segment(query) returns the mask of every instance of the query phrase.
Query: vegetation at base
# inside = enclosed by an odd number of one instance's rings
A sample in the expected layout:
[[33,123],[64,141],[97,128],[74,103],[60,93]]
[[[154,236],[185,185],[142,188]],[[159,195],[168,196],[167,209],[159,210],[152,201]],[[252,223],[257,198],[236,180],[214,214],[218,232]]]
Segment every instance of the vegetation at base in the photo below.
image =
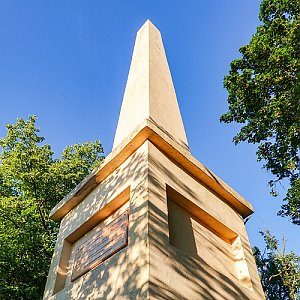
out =
[[300,180],[299,175],[300,167],[299,163],[300,133],[300,83],[299,79],[300,65],[300,0],[263,0],[261,4],[259,18],[262,24],[258,26],[257,31],[252,37],[249,43],[239,49],[242,57],[231,62],[229,74],[224,78],[224,86],[229,93],[228,100],[229,107],[227,112],[221,116],[221,121],[226,123],[235,122],[243,124],[240,130],[233,139],[236,144],[245,141],[258,145],[257,157],[259,161],[264,161],[264,167],[275,176],[275,180],[269,181],[272,195],[277,196],[276,184],[284,179],[289,181],[289,188],[279,214],[288,218],[295,224],[300,224]]
[[256,247],[253,248],[253,252],[256,262],[262,285],[266,295],[267,300],[296,300],[300,299],[300,256],[298,256],[292,252],[286,253],[285,247],[286,245],[286,240],[282,238],[281,248],[277,239],[271,234],[269,230],[266,230],[261,233],[264,239],[266,246],[265,250],[262,252]]
[[53,252],[59,224],[47,218],[52,208],[103,160],[103,150],[100,141],[89,142],[66,147],[63,151],[61,158],[54,158],[50,145],[44,143],[44,137],[39,136],[39,130],[36,126],[36,116],[31,116],[28,120],[18,119],[16,124],[7,126],[7,135],[0,140],[0,299],[10,300],[27,299],[41,299],[44,289],[51,259]]

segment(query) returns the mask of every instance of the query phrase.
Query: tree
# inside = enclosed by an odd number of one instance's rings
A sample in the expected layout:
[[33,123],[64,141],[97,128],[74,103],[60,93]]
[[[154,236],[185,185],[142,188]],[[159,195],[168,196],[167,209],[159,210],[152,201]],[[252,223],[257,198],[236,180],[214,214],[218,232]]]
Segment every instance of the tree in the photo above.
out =
[[300,120],[300,83],[299,79],[300,65],[300,0],[263,0],[261,4],[259,18],[262,23],[248,44],[239,49],[242,57],[231,62],[229,74],[224,79],[224,86],[228,92],[228,101],[229,107],[228,112],[222,115],[220,120],[226,123],[235,122],[243,124],[240,130],[234,138],[236,144],[242,141],[258,144],[257,159],[265,162],[264,167],[275,176],[275,180],[270,180],[271,192],[276,197],[276,183],[285,179],[289,181],[289,188],[279,214],[287,217],[295,224],[300,224],[300,180],[299,176]]
[[58,229],[58,224],[52,221],[48,217],[50,210],[92,170],[103,158],[103,150],[100,141],[72,145],[66,148],[63,152],[61,158],[54,158],[50,145],[43,143],[45,138],[38,135],[39,129],[35,127],[36,116],[30,116],[28,120],[18,119],[16,125],[7,125],[7,135],[0,140],[0,299],[41,299],[55,243],[56,236]]
[[253,248],[253,252],[256,262],[261,280],[262,286],[265,292],[267,300],[275,300],[279,299],[284,300],[296,300],[300,299],[300,257],[291,252],[287,254],[285,252],[285,246],[286,242],[284,238],[282,240],[282,247],[280,250],[278,240],[271,234],[269,230],[264,231],[266,232],[261,232],[264,238],[266,245],[266,247],[263,253],[256,247]]

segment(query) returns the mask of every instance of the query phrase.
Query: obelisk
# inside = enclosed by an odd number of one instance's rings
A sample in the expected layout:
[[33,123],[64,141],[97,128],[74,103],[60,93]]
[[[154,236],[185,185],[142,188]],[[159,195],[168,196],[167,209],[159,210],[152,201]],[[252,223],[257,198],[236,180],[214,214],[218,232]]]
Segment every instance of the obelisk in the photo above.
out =
[[44,294],[44,299],[175,299],[190,300],[209,299],[256,300],[265,299],[243,220],[254,212],[251,204],[242,197],[191,155],[160,33],[151,22],[147,21],[137,33],[130,69],[112,151],[101,164],[80,184],[54,207],[50,215],[51,219],[62,222],[60,228]]

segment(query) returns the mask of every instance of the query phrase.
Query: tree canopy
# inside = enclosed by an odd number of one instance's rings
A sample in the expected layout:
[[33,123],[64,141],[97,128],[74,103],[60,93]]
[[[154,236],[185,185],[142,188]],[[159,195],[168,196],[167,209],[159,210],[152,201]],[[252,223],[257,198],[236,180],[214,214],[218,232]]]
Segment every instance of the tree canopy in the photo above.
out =
[[300,0],[262,0],[259,17],[261,24],[247,45],[243,46],[239,50],[242,57],[231,62],[229,74],[224,78],[224,85],[228,92],[228,100],[229,108],[227,112],[221,116],[221,121],[227,123],[234,122],[241,123],[242,127],[234,138],[235,143],[245,142],[258,144],[257,159],[264,162],[264,167],[275,176],[275,180],[270,180],[271,191],[273,195],[277,195],[276,183],[285,179],[289,180],[289,188],[279,215],[288,217],[295,224],[300,224],[300,181],[299,177],[300,117],[300,83],[299,79],[300,63]]
[[18,119],[16,124],[7,126],[7,135],[0,139],[0,299],[40,299],[43,293],[59,225],[48,218],[50,210],[91,171],[103,158],[103,150],[100,141],[72,145],[65,148],[60,158],[55,158],[50,146],[44,143],[44,137],[39,135],[39,130],[36,126],[36,116],[31,116],[28,120]]
[[284,300],[295,300],[300,299],[300,257],[292,252],[286,254],[285,247],[286,242],[283,237],[281,247],[280,247],[278,240],[267,230],[261,233],[264,238],[266,246],[265,250],[262,252],[256,247],[253,248],[253,252],[261,279],[262,286],[268,300],[275,300],[279,299]]

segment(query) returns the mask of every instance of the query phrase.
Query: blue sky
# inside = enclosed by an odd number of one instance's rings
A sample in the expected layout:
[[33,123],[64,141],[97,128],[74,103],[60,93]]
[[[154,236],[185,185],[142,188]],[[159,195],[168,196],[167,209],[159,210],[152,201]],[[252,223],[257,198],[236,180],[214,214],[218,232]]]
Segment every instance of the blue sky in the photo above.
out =
[[[247,228],[251,244],[263,247],[263,240],[257,232],[267,227],[280,239],[283,232],[288,241],[287,249],[300,253],[299,237],[299,229],[283,218],[276,216],[282,200],[270,196],[267,182],[273,177],[261,168],[262,164],[256,162],[256,146],[245,144],[235,146],[232,142],[232,138],[240,126],[220,124],[218,117],[227,110],[227,92],[223,88],[223,77],[228,73],[230,61],[239,57],[238,48],[249,41],[259,23],[258,16],[260,1],[254,0],[205,1],[197,0],[186,0],[178,1],[159,0],[59,1],[55,0],[33,1],[0,0],[0,136],[7,134],[4,125],[8,123],[15,123],[17,117],[27,118],[31,114],[37,115],[41,133],[57,155],[68,145],[93,140],[100,139],[107,155],[111,150],[117,121],[127,77],[136,33],[146,20],[150,19],[161,31],[191,151],[193,155],[253,204],[255,213],[247,224]],[[284,188],[279,187],[279,192],[284,193]]]

